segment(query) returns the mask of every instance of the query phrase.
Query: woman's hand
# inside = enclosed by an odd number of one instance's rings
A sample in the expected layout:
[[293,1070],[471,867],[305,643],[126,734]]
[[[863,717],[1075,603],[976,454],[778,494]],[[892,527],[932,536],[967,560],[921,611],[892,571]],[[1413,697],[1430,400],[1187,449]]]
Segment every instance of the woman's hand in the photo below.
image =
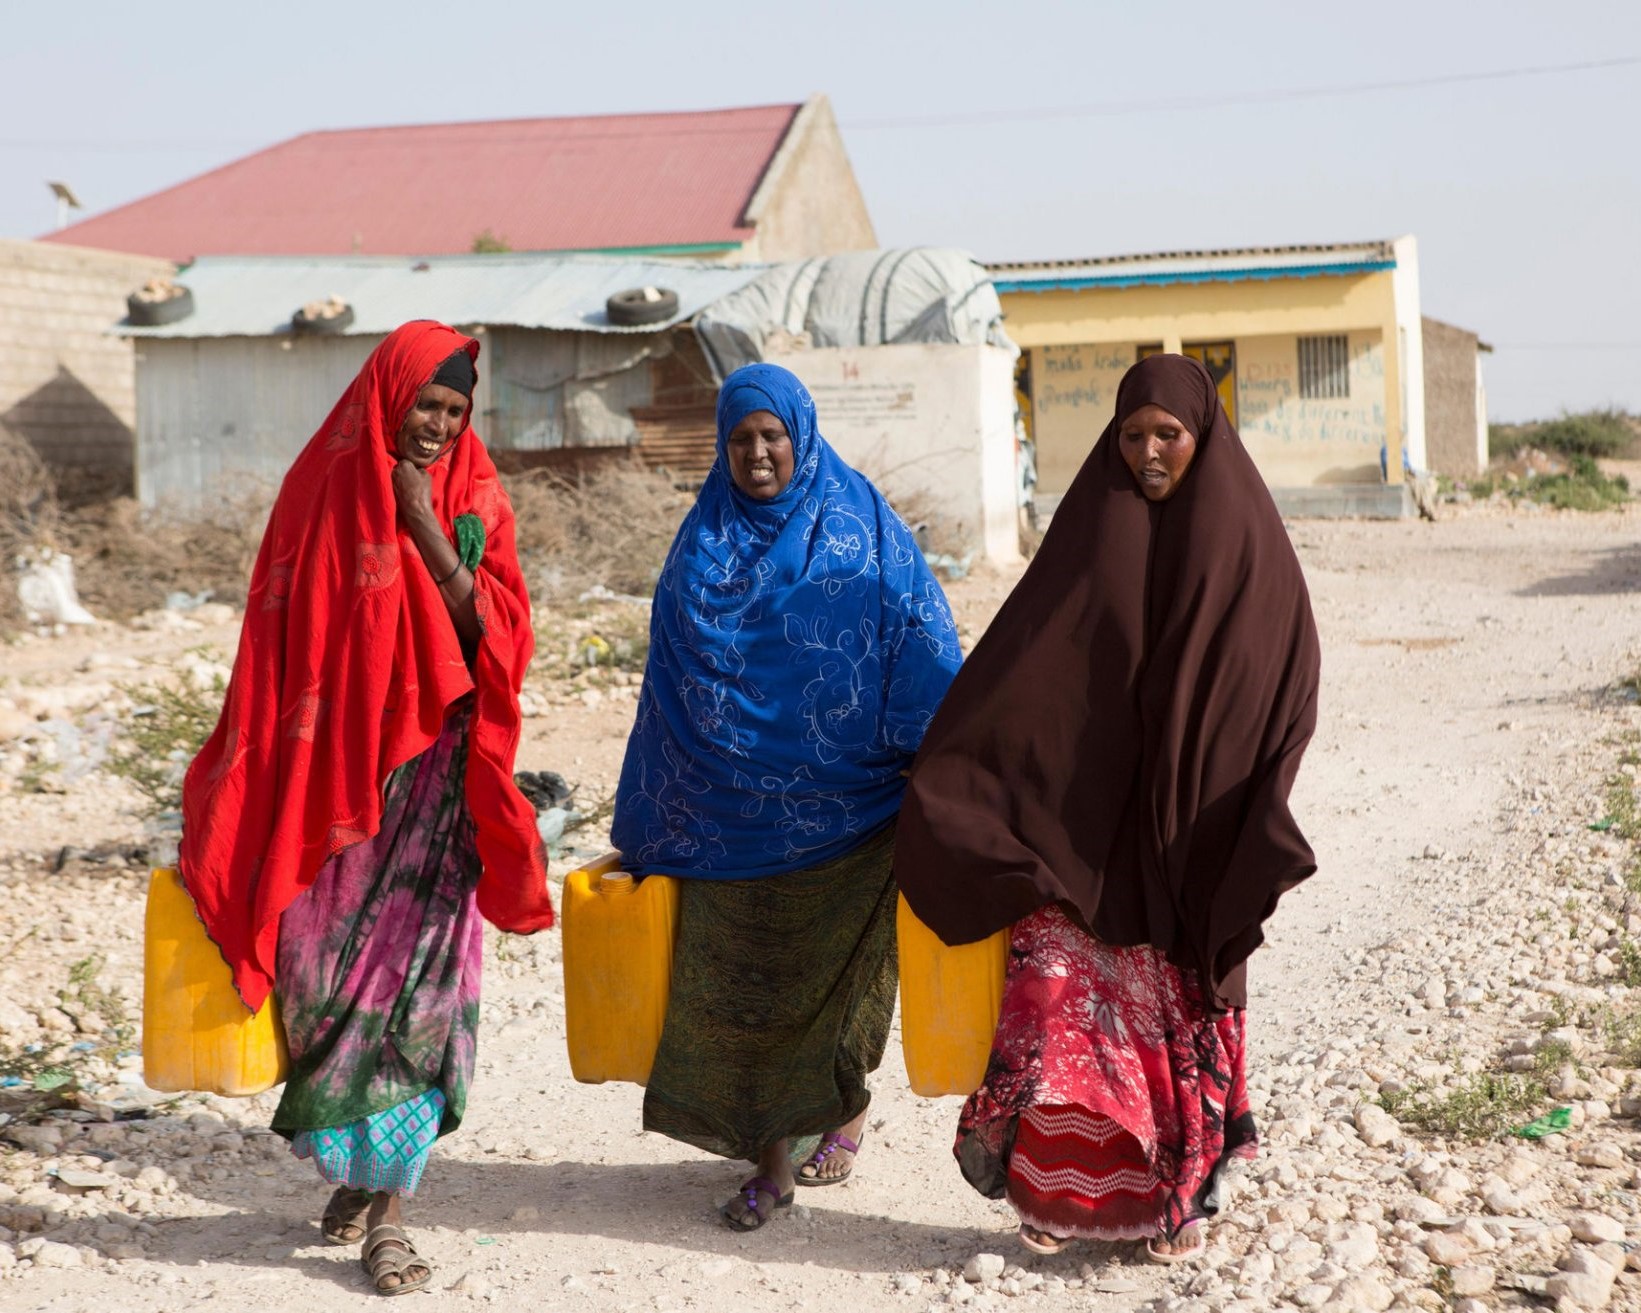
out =
[[431,495],[431,476],[424,470],[420,469],[408,460],[399,460],[393,468],[392,483],[400,514],[408,525],[435,521]]

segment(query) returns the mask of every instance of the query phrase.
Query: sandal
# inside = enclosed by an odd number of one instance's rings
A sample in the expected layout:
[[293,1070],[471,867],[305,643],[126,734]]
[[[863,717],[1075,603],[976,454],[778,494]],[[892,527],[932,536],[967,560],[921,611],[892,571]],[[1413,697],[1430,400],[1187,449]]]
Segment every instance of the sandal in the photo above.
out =
[[824,1177],[819,1174],[820,1167],[835,1151],[842,1150],[853,1157],[860,1152],[860,1145],[838,1133],[829,1133],[821,1137],[820,1145],[799,1168],[796,1178],[797,1185],[813,1187],[828,1186],[844,1183],[853,1173],[853,1161],[843,1173]]
[[334,1191],[326,1205],[320,1222],[323,1238],[331,1244],[348,1245],[358,1243],[365,1238],[367,1228],[362,1224],[374,1196],[370,1191],[348,1187],[344,1185]]
[[1171,1243],[1176,1243],[1182,1238],[1194,1235],[1196,1243],[1187,1248],[1179,1250],[1159,1251],[1155,1246],[1160,1236],[1146,1240],[1146,1252],[1151,1261],[1163,1264],[1174,1264],[1193,1260],[1202,1256],[1207,1245],[1200,1220],[1192,1220],[1180,1227]]
[[[432,1273],[429,1263],[417,1253],[403,1229],[395,1225],[381,1224],[370,1229],[366,1237],[360,1263],[370,1277],[377,1293],[392,1296],[419,1290],[429,1285]],[[403,1275],[407,1269],[422,1268],[421,1277],[408,1279]],[[387,1286],[382,1285],[383,1279],[390,1276],[398,1278],[396,1285]]]
[[1018,1237],[1024,1246],[1035,1253],[1046,1255],[1058,1254],[1076,1242],[1077,1236],[1060,1236],[1022,1224],[1019,1228]]
[[[761,1228],[775,1212],[793,1206],[794,1194],[790,1191],[782,1197],[773,1182],[763,1177],[754,1177],[742,1183],[737,1195],[722,1206],[719,1211],[726,1224],[736,1230],[751,1231]],[[767,1196],[773,1201],[767,1214],[759,1203],[759,1195]],[[743,1205],[739,1214],[731,1211],[736,1203]]]

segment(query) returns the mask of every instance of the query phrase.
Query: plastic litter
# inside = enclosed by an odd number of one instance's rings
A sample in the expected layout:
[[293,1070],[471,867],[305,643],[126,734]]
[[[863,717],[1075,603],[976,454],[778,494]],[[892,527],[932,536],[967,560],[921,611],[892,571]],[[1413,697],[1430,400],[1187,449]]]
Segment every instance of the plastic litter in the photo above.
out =
[[185,591],[175,591],[168,594],[164,604],[166,609],[181,612],[191,611],[209,602],[214,594],[214,589],[207,588],[193,595]]
[[1515,1128],[1511,1133],[1521,1138],[1535,1140],[1571,1129],[1571,1108],[1563,1106],[1554,1109],[1540,1117],[1522,1126]]
[[960,558],[944,553],[936,553],[925,557],[931,568],[940,570],[948,580],[957,580],[965,578],[969,573],[974,554],[970,551]]
[[636,606],[650,607],[651,598],[636,595],[616,592],[601,584],[596,584],[581,593],[578,600],[582,602],[616,602]]
[[39,553],[17,557],[19,573],[16,590],[28,623],[40,625],[74,625],[95,624],[97,619],[82,606],[77,596],[72,559],[66,554],[43,548]]
[[566,831],[573,829],[585,819],[580,812],[556,806],[539,813],[537,824],[538,831],[551,856],[555,855]]
[[515,783],[525,797],[538,812],[568,803],[576,789],[559,773],[552,771],[519,771],[514,774]]

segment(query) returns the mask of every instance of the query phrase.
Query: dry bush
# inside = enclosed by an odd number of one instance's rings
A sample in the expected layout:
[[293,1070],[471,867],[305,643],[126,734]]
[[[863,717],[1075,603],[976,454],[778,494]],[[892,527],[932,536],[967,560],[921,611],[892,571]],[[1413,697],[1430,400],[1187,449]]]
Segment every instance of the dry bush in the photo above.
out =
[[197,594],[209,588],[213,600],[242,608],[251,571],[276,489],[256,482],[224,494],[206,508],[189,513],[171,510],[147,511],[131,498],[120,498],[84,507],[65,519],[59,534],[60,543],[74,558],[78,590],[87,607],[99,617],[122,620],[163,604],[169,592]]
[[31,445],[4,424],[0,424],[0,634],[12,633],[23,627],[24,617],[15,584],[14,566],[18,557],[31,550],[56,546],[61,514],[52,475]]
[[632,460],[600,466],[578,477],[538,470],[502,476],[517,516],[519,554],[533,598],[544,602],[569,603],[596,584],[620,593],[650,596],[680,521],[693,503],[693,494],[676,489],[668,477]]

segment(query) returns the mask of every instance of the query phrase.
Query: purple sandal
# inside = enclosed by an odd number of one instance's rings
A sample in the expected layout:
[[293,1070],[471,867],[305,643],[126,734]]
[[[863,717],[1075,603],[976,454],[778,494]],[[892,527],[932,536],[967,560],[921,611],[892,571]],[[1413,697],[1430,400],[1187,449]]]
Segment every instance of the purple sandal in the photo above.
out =
[[[793,1206],[794,1194],[780,1195],[774,1183],[766,1177],[754,1177],[742,1183],[736,1196],[722,1206],[719,1211],[726,1224],[733,1229],[744,1231],[756,1230],[763,1226],[774,1212]],[[759,1204],[759,1195],[769,1196],[773,1202],[767,1215]],[[731,1212],[732,1206],[738,1201],[742,1203],[743,1211],[738,1214]]]
[[[859,1144],[837,1133],[828,1133],[823,1136],[819,1146],[799,1169],[796,1178],[797,1184],[808,1187],[829,1186],[842,1183],[852,1175],[853,1164],[841,1174],[823,1177],[819,1173],[820,1166],[835,1152],[840,1149],[853,1156],[860,1152]],[[814,1168],[814,1175],[804,1175],[805,1169]]]

